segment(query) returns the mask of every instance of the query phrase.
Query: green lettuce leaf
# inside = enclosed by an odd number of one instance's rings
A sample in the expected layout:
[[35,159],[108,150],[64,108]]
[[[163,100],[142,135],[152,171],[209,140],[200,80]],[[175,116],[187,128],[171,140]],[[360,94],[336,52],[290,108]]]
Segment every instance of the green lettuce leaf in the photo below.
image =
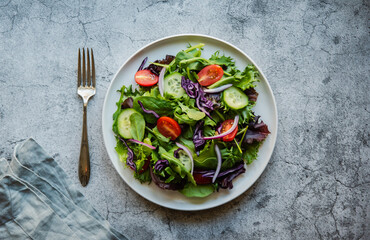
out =
[[130,117],[130,122],[131,126],[130,131],[134,139],[139,140],[137,141],[142,141],[144,137],[145,131],[145,121],[143,117],[140,113],[132,113]]
[[144,116],[146,122],[152,123],[156,123],[157,122],[157,118],[152,115],[154,114],[148,114],[144,112],[138,103],[139,100],[143,105],[145,109],[155,111],[158,115],[163,116],[172,116],[173,114],[174,108],[171,102],[166,100],[148,96],[141,96],[136,98],[135,97],[133,104],[133,108]]
[[255,142],[251,144],[244,144],[243,147],[244,148],[243,155],[243,160],[247,163],[245,164],[250,164],[257,158],[258,154],[259,148],[262,142]]
[[136,172],[134,173],[134,177],[140,181],[141,183],[148,182],[150,183],[151,182],[151,178],[150,173],[148,168],[145,172],[141,173],[140,174]]
[[204,185],[200,185],[186,184],[182,190],[178,190],[187,197],[196,197],[203,198],[208,196],[213,193],[216,189],[215,185],[211,184]]
[[161,158],[168,160],[169,163],[171,168],[172,169],[176,172],[183,178],[187,177],[187,180],[195,185],[196,185],[196,183],[191,173],[185,167],[180,161],[180,160],[174,157],[173,153],[176,148],[177,150],[177,147],[172,149],[171,151],[167,152],[164,148],[160,147],[159,148],[159,153]]

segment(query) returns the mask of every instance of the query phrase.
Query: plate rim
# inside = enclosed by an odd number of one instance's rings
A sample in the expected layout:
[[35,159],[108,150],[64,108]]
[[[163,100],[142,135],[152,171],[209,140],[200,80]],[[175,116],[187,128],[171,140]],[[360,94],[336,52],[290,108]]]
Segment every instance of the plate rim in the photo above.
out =
[[[103,142],[109,158],[114,168],[120,177],[125,183],[128,186],[137,194],[147,200],[153,203],[166,208],[181,211],[198,211],[205,210],[217,207],[227,203],[235,199],[240,196],[253,186],[257,180],[261,177],[271,159],[273,153],[275,149],[278,132],[278,114],[276,102],[271,86],[264,74],[256,63],[243,51],[234,45],[224,40],[211,36],[203,34],[185,33],[167,36],[160,38],[145,45],[131,55],[120,67],[113,76],[105,93],[102,111],[102,125],[101,129],[103,137]],[[238,193],[233,197],[222,202],[213,204],[202,208],[191,209],[185,208],[177,208],[165,205],[161,203],[155,201],[141,194],[134,189],[121,175],[119,171],[115,165],[110,155],[107,144],[107,140],[104,133],[105,125],[105,120],[104,118],[106,110],[106,106],[108,98],[108,94],[111,90],[113,83],[119,74],[128,62],[141,52],[153,45],[163,41],[182,37],[198,37],[207,38],[211,40],[217,41],[230,47],[246,57],[246,59],[254,65],[262,76],[265,81],[267,88],[272,99],[273,105],[273,109],[275,113],[275,121],[274,123],[276,127],[275,130],[276,134],[272,135],[272,142],[273,146],[271,151],[268,156],[268,160],[264,165],[260,174],[245,190]]]

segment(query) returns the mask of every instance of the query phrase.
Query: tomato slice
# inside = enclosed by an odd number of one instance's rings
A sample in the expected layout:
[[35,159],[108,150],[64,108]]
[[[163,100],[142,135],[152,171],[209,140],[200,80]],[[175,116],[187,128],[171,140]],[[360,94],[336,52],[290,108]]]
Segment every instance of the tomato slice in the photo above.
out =
[[175,140],[181,133],[181,129],[178,123],[173,119],[169,117],[167,117],[163,116],[165,117],[160,117],[157,122],[157,126],[158,130],[163,136],[172,138],[171,139],[171,140]]
[[[221,129],[221,133],[223,133],[229,130],[232,126],[234,122],[235,121],[231,119],[229,120],[225,120],[222,124]],[[237,126],[234,131],[227,135],[222,138],[222,140],[226,142],[233,141],[236,135],[238,130],[238,126]]]
[[159,78],[158,76],[153,73],[149,70],[141,70],[137,72],[136,71],[135,78],[136,83],[142,86],[146,87],[155,85],[158,82]]
[[208,86],[216,82],[222,78],[223,74],[223,70],[221,66],[217,65],[209,65],[201,70],[198,74],[198,81],[200,85],[204,86]]
[[212,183],[212,178],[210,177],[203,177],[202,174],[198,173],[193,173],[193,175],[195,182],[199,185],[209,184]]

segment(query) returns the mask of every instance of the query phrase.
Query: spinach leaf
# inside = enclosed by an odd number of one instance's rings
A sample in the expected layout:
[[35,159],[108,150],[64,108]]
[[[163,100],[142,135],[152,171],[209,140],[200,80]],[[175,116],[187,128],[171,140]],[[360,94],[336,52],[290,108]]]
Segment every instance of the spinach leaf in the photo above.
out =
[[132,113],[130,117],[130,122],[131,126],[130,131],[134,139],[139,140],[137,141],[142,141],[143,137],[144,139],[145,129],[145,121],[143,117],[140,113]]
[[201,197],[201,198],[209,196],[211,194],[216,190],[215,185],[211,184],[204,185],[200,185],[186,184],[182,190],[178,190],[187,197]]
[[194,158],[194,163],[195,167],[202,169],[216,169],[217,165],[217,159],[216,154],[214,150],[214,141],[208,141],[205,146],[203,150],[201,150],[199,156]]
[[142,113],[146,121],[150,123],[155,123],[157,122],[157,118],[156,118],[151,114],[145,114],[138,103],[139,100],[143,105],[145,109],[155,111],[158,115],[163,116],[169,116],[173,115],[174,108],[171,102],[166,100],[148,96],[141,96],[134,99],[133,108],[139,112]]

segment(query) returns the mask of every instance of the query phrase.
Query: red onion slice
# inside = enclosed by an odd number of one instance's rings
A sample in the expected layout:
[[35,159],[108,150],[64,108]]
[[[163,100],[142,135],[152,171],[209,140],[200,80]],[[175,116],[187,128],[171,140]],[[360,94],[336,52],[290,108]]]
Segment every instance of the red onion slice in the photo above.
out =
[[189,157],[191,161],[191,174],[193,174],[194,167],[194,163],[193,159],[192,154],[189,149],[185,146],[177,142],[176,141],[176,145],[180,148],[184,150]]
[[232,127],[227,131],[221,134],[215,136],[205,137],[202,139],[209,140],[221,138],[231,133],[235,130],[238,125],[239,119],[239,115],[236,115],[234,119],[234,121]]
[[145,146],[154,150],[155,149],[157,148],[153,146],[137,140],[133,139],[128,139],[128,141],[138,144]]
[[231,87],[232,86],[234,85],[232,84],[225,84],[225,85],[212,89],[204,89],[204,92],[207,93],[216,93],[226,90],[226,89]]
[[219,174],[221,167],[222,163],[222,159],[220,150],[217,144],[215,144],[215,150],[217,158],[218,163],[217,164],[216,170],[212,179],[212,183],[214,183]]
[[158,85],[160,94],[163,98],[164,89],[163,80],[164,82],[164,77],[166,70],[165,66],[164,68],[163,66],[161,72],[160,70]]

